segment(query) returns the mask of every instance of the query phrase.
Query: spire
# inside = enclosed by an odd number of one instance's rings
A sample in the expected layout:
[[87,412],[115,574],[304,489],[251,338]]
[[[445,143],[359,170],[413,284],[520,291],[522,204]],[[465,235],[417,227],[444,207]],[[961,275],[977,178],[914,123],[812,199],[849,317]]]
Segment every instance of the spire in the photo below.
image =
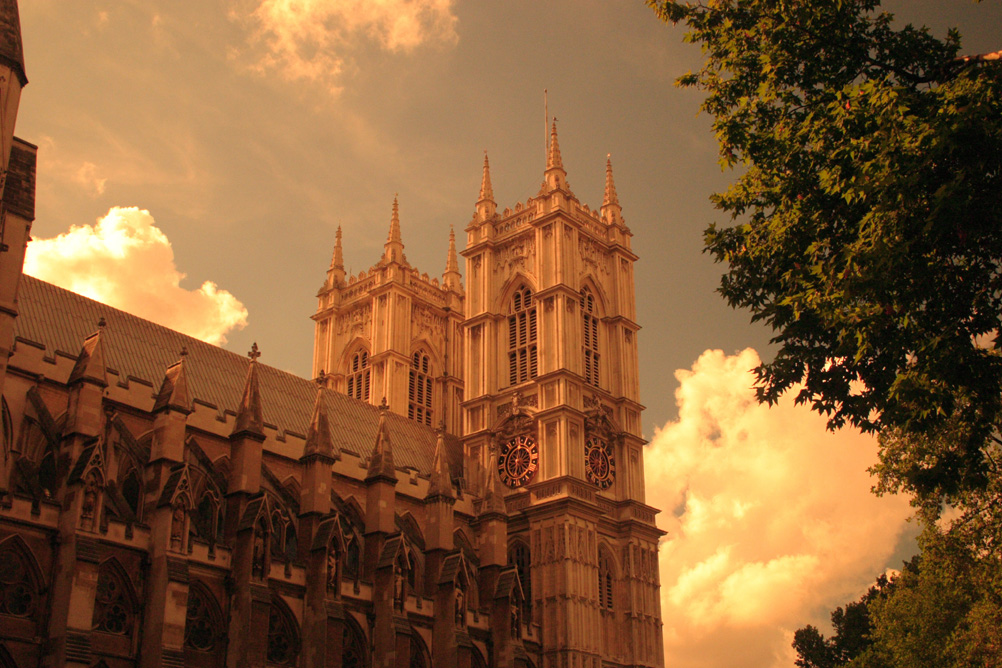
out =
[[68,384],[82,381],[87,382],[103,387],[107,387],[105,355],[102,337],[106,323],[102,316],[98,323],[98,330],[85,339],[83,346],[68,380]]
[[605,192],[601,210],[602,216],[608,224],[621,223],[623,219],[621,215],[622,211],[618,198],[613,177],[613,172],[611,162],[611,155],[607,155],[606,175]]
[[263,437],[263,414],[258,377],[257,360],[261,355],[255,341],[248,355],[250,362],[246,378],[244,390],[240,405],[237,411],[236,418],[232,435],[246,432]]
[[443,277],[443,287],[450,288],[460,291],[461,287],[461,281],[458,266],[454,229],[450,226],[449,243],[446,268]]
[[385,478],[395,483],[396,477],[390,438],[386,422],[387,414],[389,410],[385,397],[379,407],[380,412],[375,445],[369,462],[366,481],[376,478]]
[[333,443],[330,433],[330,425],[325,400],[326,391],[323,380],[323,374],[318,380],[318,387],[313,414],[307,434],[303,458],[314,456],[324,458],[332,461],[340,456]]
[[444,436],[444,423],[437,430],[437,438],[429,487],[426,499],[441,496],[449,498],[455,498],[448,461],[446,455]]
[[486,150],[485,149],[482,182],[479,199],[476,206],[477,217],[482,221],[486,220],[494,216],[496,209],[490,175],[489,166],[489,162]]
[[482,183],[480,193],[479,201],[493,201],[494,197],[491,181],[487,151],[485,149],[484,156],[484,161]]
[[181,359],[167,369],[153,408],[153,413],[169,409],[179,410],[185,413],[190,413],[191,403],[187,387],[186,368],[185,360],[187,352],[183,349]]
[[562,161],[558,142],[556,124],[556,118],[554,117],[551,130],[549,150],[546,169],[563,169]]
[[566,179],[566,172],[563,166],[557,135],[556,124],[556,118],[554,118],[552,125],[547,163],[546,169],[544,175],[544,181],[540,191],[540,195],[544,195],[555,190],[563,190],[566,194],[570,194],[570,189]]
[[403,244],[401,238],[399,215],[398,199],[395,194],[393,204],[390,228],[387,240],[384,246],[384,254],[383,263],[396,262],[406,265],[406,259],[403,253]]

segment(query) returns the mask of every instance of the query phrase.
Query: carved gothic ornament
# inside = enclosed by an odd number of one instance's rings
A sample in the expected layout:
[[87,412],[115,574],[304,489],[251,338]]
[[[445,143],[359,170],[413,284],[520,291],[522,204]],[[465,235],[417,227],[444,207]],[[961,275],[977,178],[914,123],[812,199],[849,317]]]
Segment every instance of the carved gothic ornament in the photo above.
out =
[[372,310],[371,305],[367,304],[337,316],[336,323],[336,328],[337,334],[342,335],[349,332],[353,335],[361,334],[368,326],[371,321],[372,315]]
[[581,234],[578,240],[579,255],[582,260],[582,273],[586,273],[589,269],[607,276],[609,272],[607,258],[604,250],[600,244]]
[[501,273],[514,270],[529,271],[534,264],[535,254],[535,235],[533,231],[516,237],[496,247],[494,257],[494,273]]
[[412,312],[412,321],[414,332],[416,336],[427,333],[430,339],[434,341],[444,340],[445,332],[445,318],[439,315],[432,309],[422,305],[415,305]]

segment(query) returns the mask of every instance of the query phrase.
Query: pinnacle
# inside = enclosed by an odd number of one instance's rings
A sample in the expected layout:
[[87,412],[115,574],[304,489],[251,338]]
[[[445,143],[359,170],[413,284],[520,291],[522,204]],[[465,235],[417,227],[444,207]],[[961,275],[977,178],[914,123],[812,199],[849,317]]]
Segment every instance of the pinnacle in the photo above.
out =
[[336,232],[336,238],[334,251],[332,259],[331,268],[339,269],[343,269],[342,231],[341,226],[339,225]]
[[393,203],[390,228],[387,240],[384,246],[384,262],[399,262],[406,265],[406,260],[403,254],[403,250],[404,246],[401,239],[401,234],[399,212],[398,198],[395,194]]
[[554,117],[552,124],[548,157],[547,162],[547,170],[554,169],[563,169],[562,160],[557,137],[556,118]]
[[240,405],[237,411],[233,434],[237,434],[241,432],[246,432],[260,436],[264,436],[263,427],[263,413],[257,367],[258,367],[257,359],[261,356],[255,341],[248,355],[250,362],[246,378],[244,390]]
[[602,206],[604,207],[612,205],[617,206],[619,205],[618,197],[615,186],[613,176],[613,172],[611,162],[611,154],[607,156],[606,175],[605,192]]
[[318,381],[318,390],[315,403],[313,416],[308,431],[304,451],[304,458],[313,455],[333,459],[338,457],[336,450],[330,435],[330,424],[324,400],[325,396],[325,388],[323,384],[323,374]]
[[452,486],[451,476],[445,451],[444,434],[444,428],[440,426],[437,430],[437,438],[430,484],[427,496],[430,497],[443,496],[449,498],[455,498]]
[[479,201],[494,201],[494,197],[489,168],[489,162],[486,150],[484,151],[484,162],[482,182],[479,199]]
[[459,272],[454,229],[450,225],[449,243],[447,259],[447,263],[445,271],[446,274],[457,273]]

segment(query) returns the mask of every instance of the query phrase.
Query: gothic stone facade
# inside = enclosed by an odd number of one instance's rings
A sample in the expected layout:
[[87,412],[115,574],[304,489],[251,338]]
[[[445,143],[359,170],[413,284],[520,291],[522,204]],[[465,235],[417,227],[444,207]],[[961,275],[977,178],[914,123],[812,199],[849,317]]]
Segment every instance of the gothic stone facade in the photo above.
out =
[[[461,282],[454,234],[441,280],[420,273],[406,261],[396,201],[382,258],[368,272],[346,276],[339,233],[315,313],[314,380],[303,379],[262,364],[257,349],[242,357],[21,274],[20,268],[34,212],[34,146],[8,135],[3,136],[3,251],[0,266],[0,388],[4,410],[0,464],[0,668],[46,666],[277,666],[326,667],[507,666],[585,668],[662,665],[655,510],[645,504],[631,240],[608,166],[604,202],[595,212],[578,202],[567,183],[554,126],[543,184],[535,197],[498,212],[486,157],[479,200],[465,234],[466,287]],[[0,0],[0,54],[6,107],[4,128],[12,130],[24,74],[15,1]]]

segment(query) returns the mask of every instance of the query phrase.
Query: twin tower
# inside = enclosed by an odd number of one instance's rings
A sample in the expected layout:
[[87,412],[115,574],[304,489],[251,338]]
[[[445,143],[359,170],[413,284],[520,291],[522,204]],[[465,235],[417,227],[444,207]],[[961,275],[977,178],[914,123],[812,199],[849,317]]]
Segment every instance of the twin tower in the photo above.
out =
[[537,195],[499,212],[485,155],[479,200],[465,232],[465,290],[459,270],[455,234],[450,232],[448,256],[442,280],[421,273],[406,261],[396,200],[382,257],[368,270],[351,277],[345,273],[340,231],[315,313],[314,376],[323,376],[330,388],[374,405],[386,400],[390,410],[432,427],[440,425],[463,441],[463,490],[474,497],[501,498],[507,529],[507,562],[517,567],[525,594],[542,633],[543,656],[548,658],[597,656],[636,665],[660,665],[663,651],[658,587],[656,510],[645,504],[634,277],[635,256],[614,183],[611,162],[607,162],[604,198],[599,211],[578,202],[567,181],[554,124],[550,135],[544,180]]

